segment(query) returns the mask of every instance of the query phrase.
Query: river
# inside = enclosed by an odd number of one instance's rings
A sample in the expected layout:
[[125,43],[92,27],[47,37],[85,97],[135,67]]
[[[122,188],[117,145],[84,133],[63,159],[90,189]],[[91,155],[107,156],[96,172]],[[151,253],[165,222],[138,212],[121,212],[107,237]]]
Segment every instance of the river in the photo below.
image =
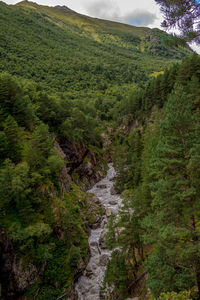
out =
[[90,259],[86,268],[82,275],[77,282],[75,286],[75,290],[78,298],[78,300],[100,300],[100,288],[103,281],[107,263],[111,255],[112,251],[106,249],[105,244],[105,235],[107,230],[106,226],[108,222],[109,215],[113,214],[117,215],[119,207],[122,201],[119,195],[110,195],[114,184],[113,180],[116,173],[112,164],[108,164],[108,171],[106,177],[94,185],[92,189],[87,192],[90,193],[94,193],[98,197],[100,202],[104,207],[106,211],[106,215],[103,216],[100,224],[98,228],[92,230],[89,239],[89,244],[91,255]]

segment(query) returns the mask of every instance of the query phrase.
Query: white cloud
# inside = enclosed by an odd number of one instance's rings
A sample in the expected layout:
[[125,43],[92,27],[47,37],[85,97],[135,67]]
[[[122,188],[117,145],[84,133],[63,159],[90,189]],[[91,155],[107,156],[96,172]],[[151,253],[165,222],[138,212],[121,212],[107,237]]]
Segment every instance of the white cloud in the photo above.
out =
[[120,9],[115,1],[109,0],[98,0],[95,2],[90,2],[86,3],[85,7],[87,12],[89,15],[105,19],[108,19],[118,21],[120,20]]
[[124,22],[130,24],[130,25],[141,26],[147,26],[151,24],[154,24],[154,22],[157,18],[156,14],[154,13],[149,12],[144,10],[136,10],[132,12],[131,12],[124,16],[125,17],[121,20],[124,20]]
[[156,14],[143,9],[134,9],[130,11],[123,14],[122,14],[118,4],[114,1],[110,0],[98,0],[94,2],[88,2],[85,7],[86,9],[88,14],[99,18],[107,19],[115,21],[117,21],[137,26],[147,26],[154,23],[154,22],[157,18]]

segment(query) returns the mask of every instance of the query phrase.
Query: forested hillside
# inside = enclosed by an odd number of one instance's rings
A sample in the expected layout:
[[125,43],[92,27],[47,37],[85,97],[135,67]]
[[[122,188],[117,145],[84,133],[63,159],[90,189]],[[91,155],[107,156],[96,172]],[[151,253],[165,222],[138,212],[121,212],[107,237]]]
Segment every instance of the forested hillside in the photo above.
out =
[[[127,248],[123,253],[115,251],[107,269],[105,283],[115,287],[108,299],[123,299],[134,294],[138,276],[146,280],[146,271],[149,275],[147,284],[156,298],[163,292],[196,291],[195,285],[198,275],[198,190],[199,169],[198,165],[199,77],[200,63],[197,55],[187,58],[193,53],[186,44],[158,29],[140,28],[83,16],[65,7],[53,7],[41,6],[31,2],[25,1],[10,7],[0,1],[0,200],[0,293],[3,300],[20,299],[55,300],[61,296],[74,298],[74,283],[83,271],[89,258],[88,237],[92,225],[98,222],[104,212],[99,200],[85,192],[106,174],[107,162],[113,159],[118,175],[116,179],[116,190],[123,192],[125,207],[118,222],[111,216],[110,231],[108,238],[108,247],[118,246]],[[114,226],[121,229],[120,235],[114,238]],[[166,271],[166,263],[170,257],[169,268]],[[169,197],[167,206],[162,200]],[[169,194],[176,200],[170,202]],[[145,291],[146,284],[140,290]]]
[[[1,202],[0,206],[1,236],[1,273],[2,295],[3,299],[16,299],[32,286],[26,297],[31,297],[40,291],[37,299],[55,299],[64,289],[69,290],[73,281],[74,276],[87,259],[87,251],[88,247],[87,236],[89,226],[99,218],[102,212],[102,208],[82,191],[105,174],[106,166],[103,160],[103,153],[100,147],[101,139],[98,133],[97,123],[93,117],[93,110],[85,105],[81,110],[81,103],[68,102],[67,99],[49,95],[35,85],[15,79],[10,75],[1,73],[0,80],[1,121],[0,130],[0,151],[1,155],[0,180],[0,194]],[[83,114],[86,108],[88,114]]]
[[147,80],[148,76],[153,73],[162,71],[169,63],[182,58],[189,53],[188,49],[180,47],[179,49],[172,49],[166,45],[169,42],[167,34],[157,29],[152,30],[147,28],[138,28],[122,24],[95,19],[80,15],[64,7],[50,7],[40,6],[32,2],[24,1],[15,6],[8,6],[1,2],[0,4],[1,14],[0,25],[1,31],[0,36],[1,42],[0,47],[1,63],[0,70],[7,71],[12,74],[22,76],[40,83],[47,89],[51,89],[64,92],[75,92],[76,97],[83,93],[89,92],[104,91],[108,88],[114,85],[120,86],[130,83],[141,83]]
[[200,153],[199,126],[200,72],[200,58],[197,54],[184,60],[182,64],[175,65],[147,85],[145,90],[133,94],[130,102],[132,121],[125,139],[122,127],[116,134],[115,141],[115,165],[118,171],[118,176],[116,180],[116,187],[123,193],[124,205],[121,211],[119,219],[111,218],[107,238],[107,245],[111,248],[119,247],[113,253],[106,272],[105,283],[112,287],[110,295],[111,299],[124,299],[129,296],[141,294],[142,299],[151,299],[147,292],[148,287],[155,299],[199,299],[200,291],[199,271],[200,267],[199,263],[200,259],[199,242],[200,237],[199,226],[200,209],[199,204]]

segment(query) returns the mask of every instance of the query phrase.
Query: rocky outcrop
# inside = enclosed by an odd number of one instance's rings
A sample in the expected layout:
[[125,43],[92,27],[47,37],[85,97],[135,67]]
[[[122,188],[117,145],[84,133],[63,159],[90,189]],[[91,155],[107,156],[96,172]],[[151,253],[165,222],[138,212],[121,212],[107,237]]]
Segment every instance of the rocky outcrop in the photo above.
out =
[[[94,194],[90,193],[89,193],[87,197],[87,211],[86,213],[88,217],[89,215],[90,224],[89,222],[89,227],[93,229],[97,228],[101,222],[102,215],[106,212],[105,211],[103,207],[99,201],[99,200]],[[86,230],[89,234],[90,229],[88,232],[88,228]]]
[[[60,202],[64,197],[65,193],[71,193],[73,189],[74,185],[77,190],[75,194],[77,201],[82,201],[81,217],[84,225],[83,230],[89,235],[91,227],[92,228],[98,227],[101,221],[102,214],[104,214],[103,209],[97,197],[93,194],[86,194],[82,192],[87,190],[102,178],[106,172],[106,166],[103,162],[103,160],[96,149],[89,149],[80,142],[71,142],[64,139],[54,140],[54,146],[65,162],[60,171],[59,177],[60,195],[58,196],[53,186],[44,185],[41,189],[40,193],[44,196],[44,194],[51,198],[50,204],[50,208],[55,220],[54,232],[61,241],[64,235],[63,229],[60,220]],[[15,244],[9,239],[7,234],[0,228],[0,299],[9,300],[20,299],[30,287],[32,285],[38,281],[44,272],[45,264],[39,264],[35,265],[31,260],[27,261],[17,253]],[[75,277],[75,282],[80,275],[81,275],[87,264],[91,253],[88,250],[88,256],[85,261],[80,259]],[[104,264],[103,257],[101,263]],[[73,286],[72,288],[72,295],[73,293]]]
[[71,12],[72,10],[66,6],[64,5],[62,6],[58,5],[54,7],[61,10],[64,10],[66,12]]
[[105,254],[104,254],[100,256],[99,263],[100,266],[106,266],[109,260],[109,256]]
[[85,145],[80,142],[75,142],[69,141],[61,137],[58,142],[56,148],[60,148],[59,152],[60,152],[66,163],[65,166],[68,174],[71,178],[81,189],[85,191],[90,188],[104,176],[106,172],[106,168],[104,163],[98,152],[94,149],[90,150]]
[[1,269],[0,276],[1,288],[2,292],[1,299],[11,300],[15,299],[19,299],[20,296],[33,284],[38,280],[40,276],[44,269],[44,265],[37,267],[31,263],[25,263],[22,259],[17,256],[15,252],[13,243],[9,240],[7,236],[3,230],[0,230],[0,271]]

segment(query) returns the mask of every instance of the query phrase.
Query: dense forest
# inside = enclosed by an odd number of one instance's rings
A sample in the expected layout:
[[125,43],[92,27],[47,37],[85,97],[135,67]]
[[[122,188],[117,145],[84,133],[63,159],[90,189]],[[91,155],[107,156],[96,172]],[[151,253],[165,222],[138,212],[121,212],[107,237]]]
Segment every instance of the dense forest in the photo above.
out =
[[[199,123],[200,68],[200,59],[198,55],[194,55],[190,58],[185,59],[180,65],[175,65],[147,84],[145,89],[132,95],[129,106],[133,108],[132,116],[134,125],[125,137],[122,128],[116,132],[115,141],[115,164],[118,171],[116,186],[123,194],[124,204],[121,210],[119,219],[111,218],[107,238],[108,247],[120,249],[114,251],[106,272],[105,283],[114,287],[111,299],[123,299],[139,291],[137,283],[140,279],[141,290],[146,296],[146,288],[150,289],[155,299],[199,299],[200,290],[199,263],[200,259],[199,246],[199,181],[200,171],[199,160],[200,156]],[[147,285],[143,284],[147,278]]]
[[122,299],[140,295],[141,299],[199,299],[200,288],[199,219],[199,164],[200,148],[199,131],[200,57],[193,53],[186,43],[158,29],[140,28],[113,22],[95,19],[80,15],[65,7],[54,7],[41,6],[31,2],[24,1],[16,5],[10,6],[0,2],[0,211],[0,295],[3,300],[20,299],[55,300],[62,296],[73,297],[74,283],[84,269],[89,258],[88,237],[92,225],[104,214],[104,210],[94,196],[85,192],[106,174],[108,161],[113,160],[117,174],[115,181],[115,189],[122,194],[123,202],[119,218],[109,217],[107,247],[114,250],[105,275],[104,288],[109,290],[108,299]]
[[[80,259],[85,260],[87,256],[87,234],[88,227],[101,213],[101,207],[88,208],[89,203],[85,194],[77,185],[79,179],[75,166],[76,162],[71,161],[67,162],[65,157],[57,143],[65,139],[65,144],[70,137],[70,142],[81,146],[85,163],[93,158],[90,151],[99,158],[101,149],[97,147],[101,140],[96,122],[93,117],[93,111],[84,107],[89,112],[86,116],[78,103],[67,103],[66,99],[48,95],[38,87],[28,83],[20,81],[5,73],[0,76],[1,123],[0,132],[0,151],[1,155],[0,182],[1,213],[0,217],[2,229],[1,234],[2,242],[6,239],[5,233],[12,242],[17,253],[23,260],[25,264],[29,264],[30,272],[27,276],[38,277],[38,283],[30,290],[30,295],[36,291],[41,284],[39,278],[40,272],[45,268],[42,280],[43,285],[38,299],[55,299],[61,289],[70,287]],[[2,284],[3,292],[11,288],[11,294],[7,299],[12,299],[17,291],[17,287],[10,287],[5,276]],[[12,255],[13,250],[3,249],[7,252],[8,258]],[[74,179],[73,183],[69,176],[66,168],[70,168],[70,174]],[[52,285],[56,277],[57,291]],[[16,262],[16,267],[20,273],[20,263]],[[27,283],[31,282],[31,278],[26,278]],[[19,281],[24,279],[17,275]],[[83,147],[87,144],[87,152]],[[91,209],[95,210],[91,216]],[[35,263],[39,269],[34,268]],[[105,164],[102,172],[106,169]],[[2,247],[12,247],[3,245]]]

